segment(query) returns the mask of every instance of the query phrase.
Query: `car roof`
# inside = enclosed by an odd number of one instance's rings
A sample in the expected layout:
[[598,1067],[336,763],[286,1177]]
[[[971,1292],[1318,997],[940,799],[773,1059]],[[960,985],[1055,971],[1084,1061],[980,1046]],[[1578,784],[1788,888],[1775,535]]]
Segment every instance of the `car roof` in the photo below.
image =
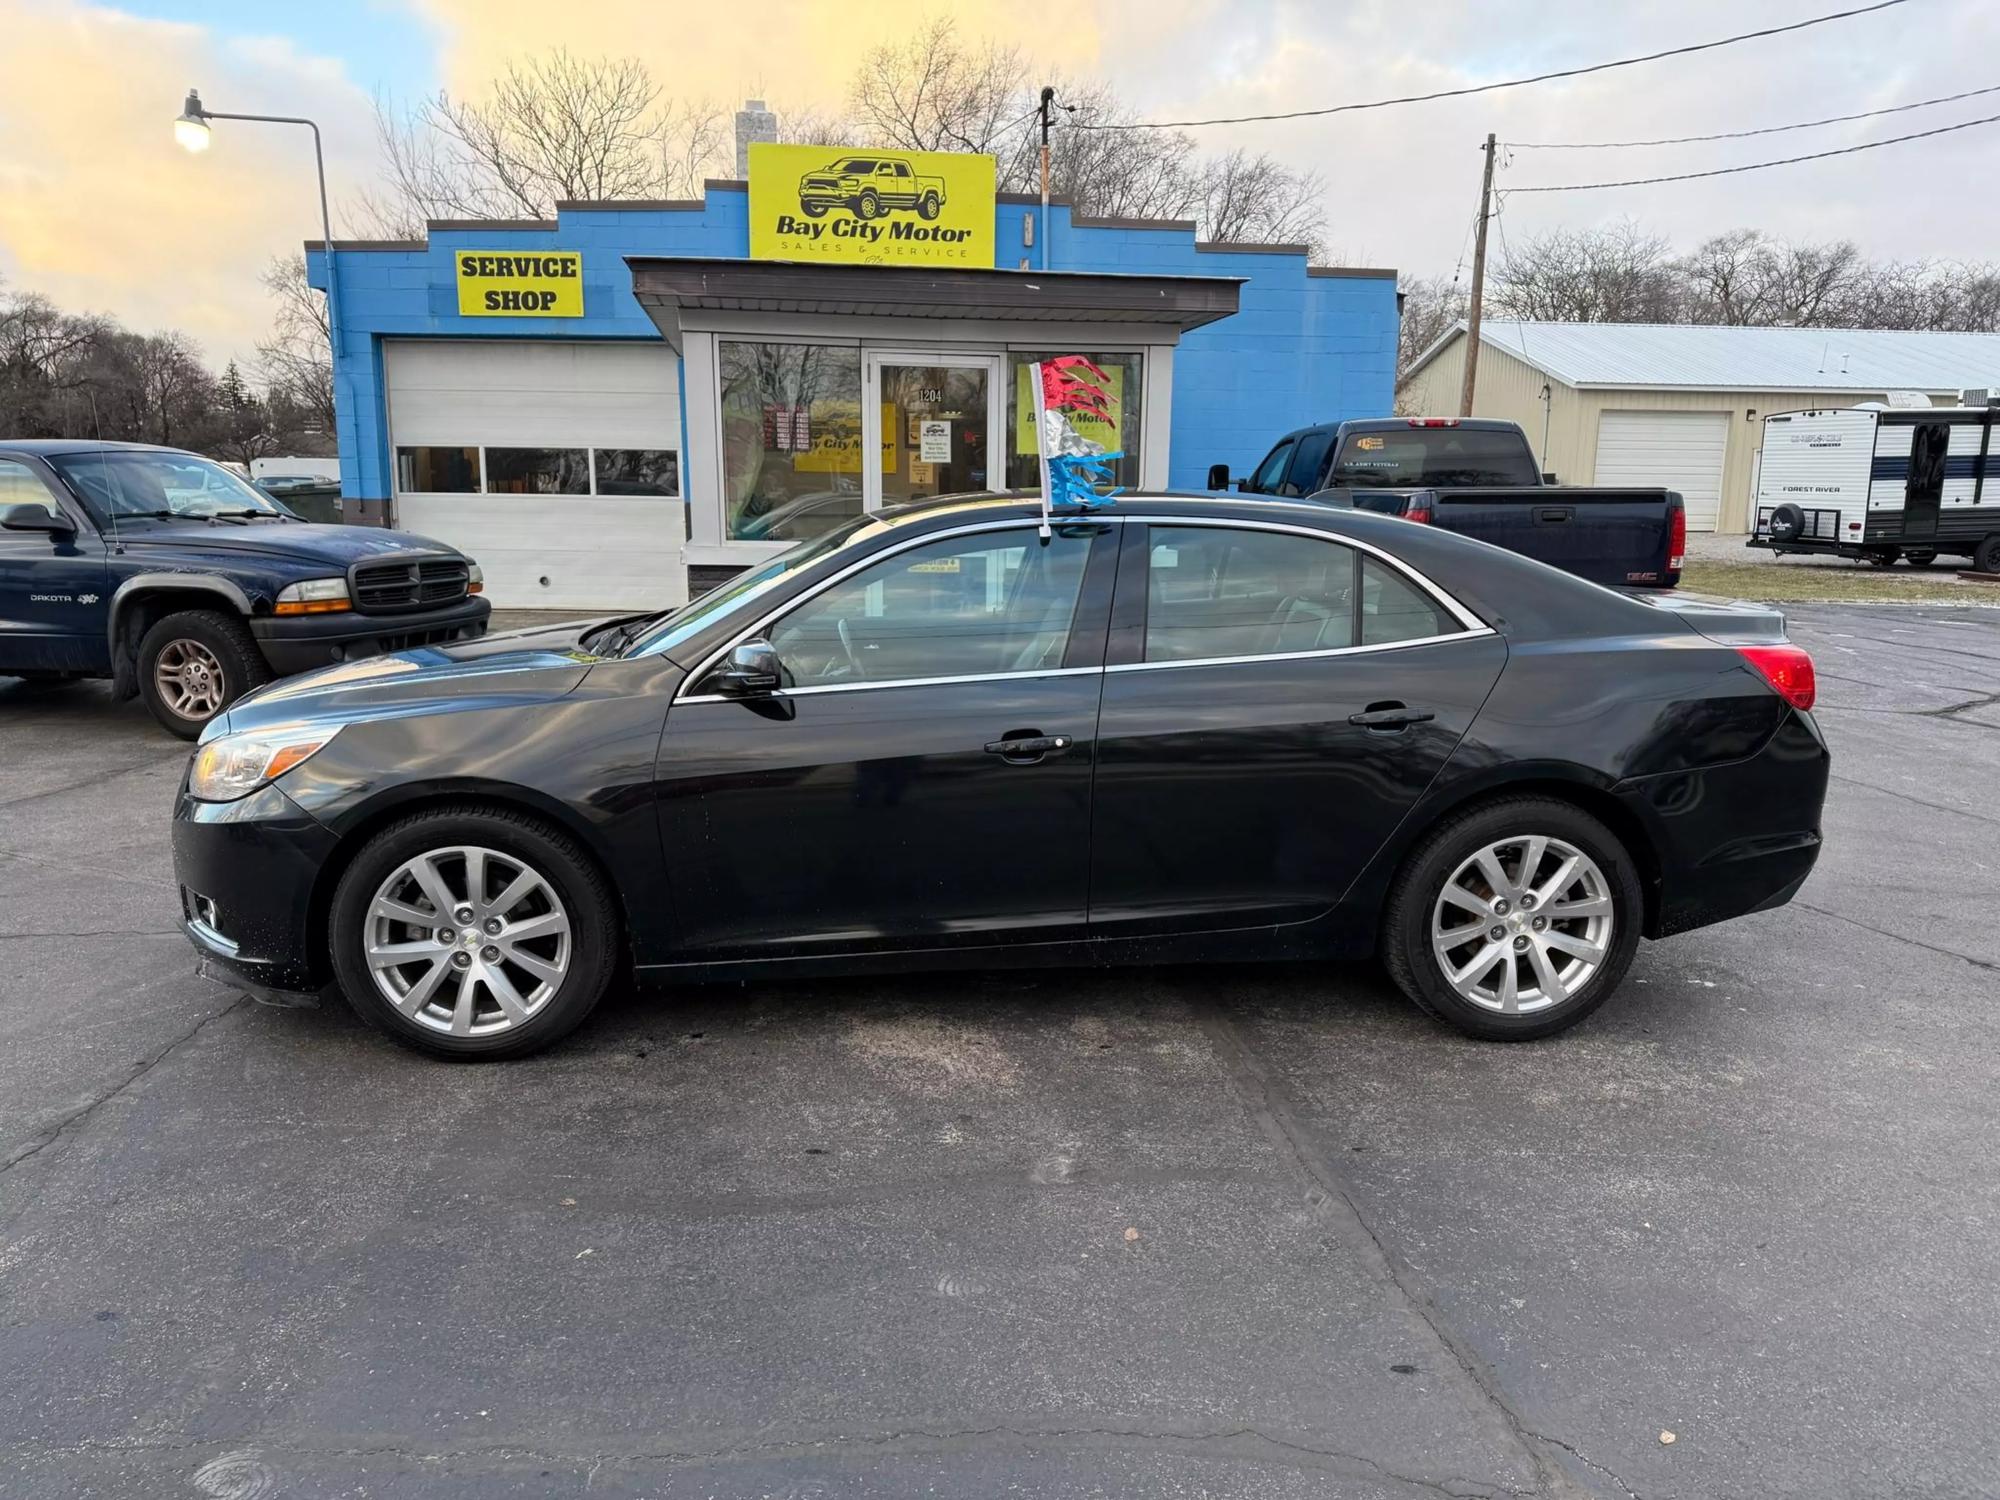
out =
[[[1098,508],[1058,507],[1050,513],[1057,525],[1090,520],[1093,516],[1142,513],[1160,518],[1288,522],[1369,539],[1403,537],[1409,523],[1387,515],[1334,508],[1308,500],[1217,492],[1121,491]],[[936,523],[981,519],[1038,521],[1041,511],[1038,491],[1016,491],[945,496],[884,509],[873,516],[874,525],[855,534],[853,541],[906,529],[933,530]]]
[[178,453],[186,454],[190,451],[164,445],[81,438],[50,438],[10,439],[0,438],[0,450],[42,456],[49,456],[108,451],[132,451]]

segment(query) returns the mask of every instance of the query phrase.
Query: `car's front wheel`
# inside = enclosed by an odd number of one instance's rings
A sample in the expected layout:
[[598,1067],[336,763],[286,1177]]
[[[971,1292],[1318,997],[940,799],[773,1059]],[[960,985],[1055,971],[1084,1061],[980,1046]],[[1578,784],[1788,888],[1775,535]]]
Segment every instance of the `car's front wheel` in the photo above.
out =
[[137,652],[140,693],[156,720],[178,737],[193,740],[210,720],[249,690],[270,680],[271,673],[250,633],[240,620],[216,611],[190,610],[170,614],[153,625],[142,637]]
[[361,1018],[406,1045],[450,1059],[486,1059],[520,1056],[546,1047],[581,1023],[599,1003],[617,964],[618,937],[614,895],[602,872],[573,838],[532,818],[507,811],[451,806],[412,815],[374,835],[344,872],[333,896],[329,925],[333,965],[343,993]]
[[1426,838],[1397,877],[1384,913],[1383,956],[1391,977],[1418,1005],[1469,1035],[1491,1040],[1529,1040],[1559,1032],[1588,1015],[1616,989],[1632,960],[1638,938],[1643,895],[1630,853],[1607,827],[1572,804],[1545,797],[1514,797],[1493,802],[1453,817]]

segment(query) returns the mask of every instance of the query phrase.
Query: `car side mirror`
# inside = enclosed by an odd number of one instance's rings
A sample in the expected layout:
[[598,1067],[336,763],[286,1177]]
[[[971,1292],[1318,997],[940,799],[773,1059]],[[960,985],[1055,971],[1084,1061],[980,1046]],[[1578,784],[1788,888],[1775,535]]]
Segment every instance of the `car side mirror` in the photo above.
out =
[[77,529],[67,517],[57,513],[45,504],[31,503],[17,503],[0,510],[0,527],[7,530],[46,533],[52,536],[73,536]]
[[1541,476],[1543,484],[1551,486],[1558,486],[1560,482],[1557,475],[1554,471],[1543,471]]
[[1219,463],[1209,466],[1207,478],[1207,488],[1211,491],[1226,491],[1231,483],[1228,464]]
[[721,692],[733,696],[750,697],[770,694],[782,687],[783,669],[778,653],[768,640],[757,639],[743,642],[733,648],[716,676],[717,687]]

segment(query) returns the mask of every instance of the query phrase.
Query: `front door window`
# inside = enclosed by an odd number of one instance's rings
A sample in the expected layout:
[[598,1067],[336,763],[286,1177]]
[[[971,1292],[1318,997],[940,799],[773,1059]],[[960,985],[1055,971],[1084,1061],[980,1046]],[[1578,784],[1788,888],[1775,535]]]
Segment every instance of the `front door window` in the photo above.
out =
[[868,409],[882,425],[878,443],[870,444],[871,466],[870,509],[951,494],[985,491],[999,482],[992,464],[993,411],[997,389],[997,360],[885,355],[870,357]]

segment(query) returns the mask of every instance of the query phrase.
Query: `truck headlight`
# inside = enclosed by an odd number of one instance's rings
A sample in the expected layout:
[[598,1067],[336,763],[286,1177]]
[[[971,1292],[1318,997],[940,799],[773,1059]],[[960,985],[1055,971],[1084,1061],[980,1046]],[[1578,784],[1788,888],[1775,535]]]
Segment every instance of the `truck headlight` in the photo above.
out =
[[482,594],[483,590],[483,572],[479,565],[468,560],[468,575],[467,594],[472,595]]
[[196,753],[189,775],[189,793],[199,800],[215,802],[235,801],[262,787],[309,758],[336,736],[341,725],[293,725],[220,736],[202,745]]
[[342,578],[323,578],[303,581],[286,586],[276,597],[274,613],[283,616],[347,611],[352,608],[346,580]]

